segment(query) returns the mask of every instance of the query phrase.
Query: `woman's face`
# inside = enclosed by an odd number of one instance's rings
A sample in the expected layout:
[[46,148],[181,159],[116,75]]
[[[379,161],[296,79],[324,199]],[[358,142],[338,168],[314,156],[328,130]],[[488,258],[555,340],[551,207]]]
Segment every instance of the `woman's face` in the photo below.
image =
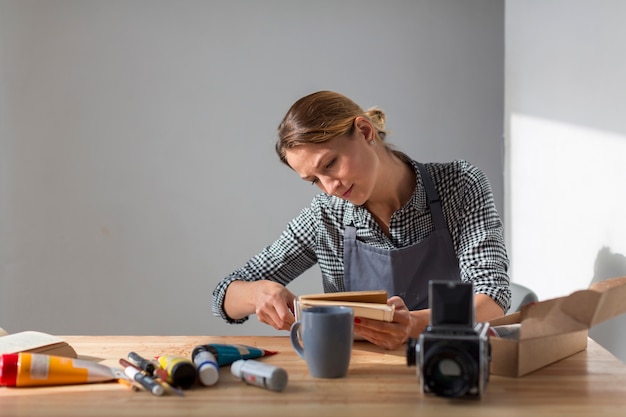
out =
[[370,197],[375,185],[379,167],[379,160],[375,148],[370,143],[374,133],[372,125],[367,120],[357,117],[352,134],[334,138],[324,143],[301,145],[286,151],[286,159],[289,164],[300,176],[303,180],[308,181],[316,185],[324,192],[351,202],[356,205],[363,205]]

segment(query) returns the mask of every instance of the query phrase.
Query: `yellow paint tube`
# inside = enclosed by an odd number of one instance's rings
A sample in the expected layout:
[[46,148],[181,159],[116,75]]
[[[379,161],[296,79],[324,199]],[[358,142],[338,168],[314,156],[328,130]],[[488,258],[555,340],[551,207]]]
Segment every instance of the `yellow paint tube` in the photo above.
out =
[[108,381],[116,379],[115,371],[107,366],[90,361],[42,354],[21,352],[13,354],[4,354],[0,356],[0,386],[19,387],[57,385],[76,384]]
[[157,357],[157,360],[159,364],[166,372],[168,376],[166,381],[171,385],[185,389],[189,388],[195,381],[197,377],[197,371],[195,365],[191,361],[184,357],[173,355],[166,355]]

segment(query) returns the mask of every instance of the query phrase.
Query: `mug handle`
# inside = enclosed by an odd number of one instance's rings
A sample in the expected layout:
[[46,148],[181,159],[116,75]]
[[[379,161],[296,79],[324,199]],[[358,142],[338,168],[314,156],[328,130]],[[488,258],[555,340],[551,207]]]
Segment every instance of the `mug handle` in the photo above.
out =
[[297,354],[304,360],[304,349],[302,345],[298,336],[300,327],[302,322],[298,321],[294,322],[290,329],[290,336],[292,345]]

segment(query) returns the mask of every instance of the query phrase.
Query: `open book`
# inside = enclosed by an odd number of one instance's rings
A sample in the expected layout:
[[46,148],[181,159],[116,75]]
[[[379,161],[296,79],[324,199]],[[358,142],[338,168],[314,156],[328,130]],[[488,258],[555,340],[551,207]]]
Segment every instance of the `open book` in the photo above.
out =
[[66,342],[61,338],[46,333],[35,331],[25,331],[17,333],[0,336],[0,354],[24,352],[38,353],[75,358],[77,357],[76,351]]
[[391,322],[393,318],[395,307],[386,304],[388,297],[387,291],[382,290],[377,290],[373,291],[358,291],[329,293],[302,295],[296,298],[294,309],[297,320],[302,310],[309,307],[320,306],[343,306],[352,308],[354,312],[355,317],[359,317]]

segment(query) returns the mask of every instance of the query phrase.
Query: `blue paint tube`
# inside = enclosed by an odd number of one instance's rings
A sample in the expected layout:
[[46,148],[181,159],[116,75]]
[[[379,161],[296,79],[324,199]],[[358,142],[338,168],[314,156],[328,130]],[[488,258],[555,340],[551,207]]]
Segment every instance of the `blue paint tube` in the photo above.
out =
[[218,366],[230,365],[237,360],[244,359],[253,359],[278,353],[276,351],[270,351],[256,347],[238,344],[226,344],[212,343],[210,344],[200,345],[194,348],[192,352],[192,360],[201,352],[206,351],[210,352],[216,358]]

